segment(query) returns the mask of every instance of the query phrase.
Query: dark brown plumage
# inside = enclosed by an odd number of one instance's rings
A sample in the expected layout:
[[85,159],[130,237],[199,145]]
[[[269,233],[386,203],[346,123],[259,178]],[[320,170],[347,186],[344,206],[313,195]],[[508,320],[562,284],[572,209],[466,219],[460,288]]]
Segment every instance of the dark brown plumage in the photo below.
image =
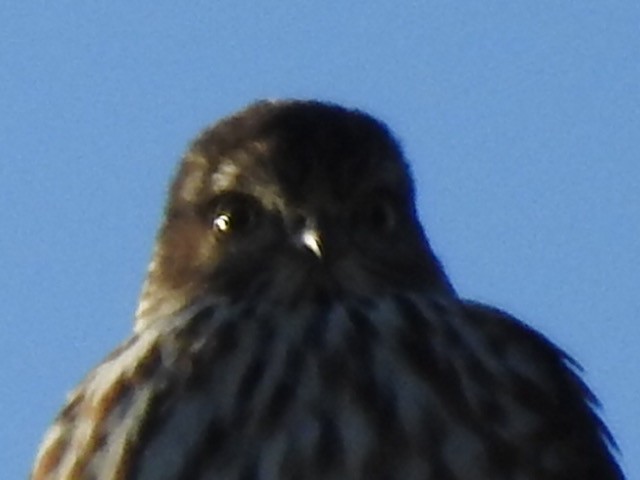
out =
[[611,438],[593,411],[594,398],[576,374],[574,362],[541,335],[501,311],[458,298],[417,221],[412,181],[399,147],[384,125],[365,114],[321,102],[260,102],[204,131],[187,152],[174,183],[137,313],[135,333],[80,384],[46,436],[31,478],[236,479],[394,479],[473,480],[622,479],[622,475],[610,451]]

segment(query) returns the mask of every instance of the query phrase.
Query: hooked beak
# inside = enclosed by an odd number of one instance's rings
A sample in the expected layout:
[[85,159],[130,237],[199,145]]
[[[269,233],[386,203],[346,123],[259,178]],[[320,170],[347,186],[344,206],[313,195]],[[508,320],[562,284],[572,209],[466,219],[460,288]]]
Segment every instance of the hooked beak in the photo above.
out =
[[301,242],[304,247],[308,249],[318,258],[322,258],[323,254],[322,243],[319,232],[314,228],[305,228],[302,232],[300,238]]

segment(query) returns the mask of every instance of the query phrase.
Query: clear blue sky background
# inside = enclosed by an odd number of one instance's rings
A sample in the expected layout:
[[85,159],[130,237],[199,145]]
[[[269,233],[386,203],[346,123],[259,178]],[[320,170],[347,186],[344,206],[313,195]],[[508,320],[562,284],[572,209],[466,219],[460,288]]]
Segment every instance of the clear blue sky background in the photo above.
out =
[[298,97],[327,99],[366,109],[388,122],[400,137],[412,162],[419,190],[419,209],[433,243],[461,294],[499,305],[540,329],[582,362],[588,379],[605,405],[604,416],[619,441],[629,478],[640,478],[640,3],[636,0],[580,1],[296,1],[134,2],[4,1],[0,7],[0,355],[0,462],[3,478],[24,478],[43,432],[72,386],[130,332],[132,314],[158,222],[168,181],[187,142],[205,125],[259,97]]

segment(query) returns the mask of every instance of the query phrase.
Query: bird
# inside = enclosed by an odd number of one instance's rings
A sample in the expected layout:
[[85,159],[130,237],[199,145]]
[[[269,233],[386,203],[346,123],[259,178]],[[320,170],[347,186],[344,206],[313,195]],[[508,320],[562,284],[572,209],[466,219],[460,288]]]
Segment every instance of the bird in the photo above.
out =
[[623,480],[615,441],[599,415],[599,403],[582,378],[580,365],[542,334],[501,309],[460,297],[449,279],[418,218],[411,168],[395,135],[385,123],[364,111],[329,102],[294,100],[259,100],[205,128],[190,144],[176,171],[141,293],[132,334],[85,377],[73,391],[45,435],[31,471],[32,480],[54,479],[397,480]]

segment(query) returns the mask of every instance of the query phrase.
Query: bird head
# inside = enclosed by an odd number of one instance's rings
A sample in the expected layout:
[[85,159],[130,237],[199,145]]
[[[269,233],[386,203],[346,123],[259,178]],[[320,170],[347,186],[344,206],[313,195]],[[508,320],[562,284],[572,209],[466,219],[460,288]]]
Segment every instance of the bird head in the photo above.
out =
[[311,101],[259,102],[205,130],[192,144],[182,161],[173,184],[139,310],[139,318],[148,309],[161,311],[183,307],[199,296],[210,295],[233,298],[255,291],[255,295],[267,293],[278,300],[297,299],[321,289],[336,297],[345,294],[375,294],[397,289],[448,290],[449,284],[427,241],[416,215],[412,180],[401,150],[386,126],[364,113],[334,105]]

